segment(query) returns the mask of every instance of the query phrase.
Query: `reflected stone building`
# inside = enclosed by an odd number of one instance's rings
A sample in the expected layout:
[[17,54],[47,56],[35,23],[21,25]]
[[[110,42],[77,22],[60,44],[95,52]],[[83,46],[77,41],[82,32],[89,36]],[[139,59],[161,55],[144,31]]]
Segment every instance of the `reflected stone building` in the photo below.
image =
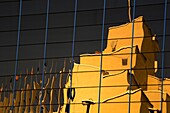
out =
[[[159,51],[159,47],[158,42],[156,36],[152,34],[151,30],[144,21],[144,19],[141,15],[140,17],[136,18],[133,22],[118,26],[110,27],[108,35],[107,46],[102,53],[96,52],[93,54],[80,54],[80,64],[75,63],[72,73],[72,77],[68,79],[67,83],[65,84],[64,95],[64,103],[68,103],[62,106],[58,112],[63,113],[67,112],[74,113],[97,113],[100,106],[100,113],[128,113],[128,109],[131,113],[158,113],[162,110],[162,113],[170,113],[170,90],[168,90],[169,86],[165,84],[170,84],[170,80],[166,78],[163,82],[163,93],[161,93],[162,87],[162,83],[160,79],[155,76],[157,71],[158,63],[157,58],[157,54]],[[161,100],[162,102],[162,108],[161,107]]]

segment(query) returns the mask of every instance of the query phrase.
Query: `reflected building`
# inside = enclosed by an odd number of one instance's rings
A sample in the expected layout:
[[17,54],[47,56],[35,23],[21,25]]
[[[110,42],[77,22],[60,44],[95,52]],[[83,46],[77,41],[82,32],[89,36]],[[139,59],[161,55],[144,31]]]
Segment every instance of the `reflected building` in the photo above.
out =
[[131,113],[159,113],[162,108],[162,113],[170,113],[169,91],[168,88],[170,88],[167,84],[170,83],[169,79],[166,78],[163,82],[163,93],[161,93],[162,87],[160,78],[156,78],[157,66],[158,68],[157,54],[159,51],[159,47],[156,35],[152,34],[151,30],[145,22],[143,16],[140,16],[132,22],[118,26],[110,27],[108,35],[107,46],[102,52],[96,52],[93,54],[80,54],[80,63],[78,64],[75,62],[71,79],[69,78],[65,86],[64,93],[64,103],[68,103],[62,106],[61,113],[69,112],[72,113],[97,113],[100,106],[100,113],[126,113],[130,110]]

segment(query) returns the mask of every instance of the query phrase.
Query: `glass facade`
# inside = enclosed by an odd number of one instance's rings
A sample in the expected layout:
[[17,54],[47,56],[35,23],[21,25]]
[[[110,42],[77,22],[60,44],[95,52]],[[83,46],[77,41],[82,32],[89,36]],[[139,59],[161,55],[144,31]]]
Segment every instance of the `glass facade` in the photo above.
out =
[[73,113],[77,112],[82,113],[107,113],[111,112],[122,113],[132,113],[130,112],[149,113],[155,112],[170,113],[170,108],[169,98],[170,92],[170,72],[169,68],[170,62],[169,46],[170,38],[169,32],[170,28],[170,14],[169,12],[170,0],[149,0],[145,1],[141,0],[126,0],[122,1],[118,0],[54,0],[1,0],[0,3],[0,56],[0,112],[11,112],[15,113],[30,112],[42,112]]

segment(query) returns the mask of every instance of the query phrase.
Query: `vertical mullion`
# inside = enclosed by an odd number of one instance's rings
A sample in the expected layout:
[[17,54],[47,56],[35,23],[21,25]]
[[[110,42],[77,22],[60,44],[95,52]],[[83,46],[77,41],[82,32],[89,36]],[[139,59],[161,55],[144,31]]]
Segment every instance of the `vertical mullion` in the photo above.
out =
[[102,75],[102,65],[103,57],[102,59],[103,55],[103,50],[104,38],[104,34],[105,24],[105,20],[106,6],[106,0],[104,0],[103,11],[102,24],[102,35],[101,46],[101,50],[100,63],[100,72],[99,85],[98,98],[98,113],[100,113],[100,103],[101,93],[101,89]]
[[[72,91],[72,71],[74,64],[74,60],[75,46],[76,30],[77,15],[77,12],[78,0],[75,0],[75,2],[74,6],[75,4],[74,9],[74,21],[73,25],[74,23],[73,27],[73,31],[72,44],[72,49],[71,60],[70,64],[71,62],[70,73],[70,78],[69,76],[70,82],[69,95],[69,97],[71,97]],[[70,100],[69,99],[68,105],[70,106]],[[67,113],[70,113],[70,107],[69,108],[69,112]]]
[[44,70],[46,65],[46,56],[47,46],[48,32],[48,25],[49,21],[48,23],[49,14],[50,0],[47,0],[46,16],[46,20],[45,33],[45,38],[44,47],[43,62],[42,77],[42,81],[40,95],[40,111],[39,112],[41,113],[42,107],[43,92],[44,86],[44,72],[45,74]]
[[131,101],[131,92],[132,78],[132,69],[133,71],[132,66],[133,62],[132,64],[133,56],[133,54],[134,50],[133,52],[134,38],[135,38],[134,35],[134,26],[135,22],[134,21],[136,9],[136,0],[134,0],[133,6],[133,10],[132,21],[132,38],[131,47],[130,60],[130,81],[129,90],[128,94],[129,92],[128,101],[128,113],[132,112],[130,110],[131,105],[130,107]]
[[164,19],[163,30],[163,34],[162,49],[162,67],[161,65],[162,70],[161,75],[162,73],[161,78],[161,96],[160,100],[161,98],[160,103],[160,113],[162,113],[163,103],[163,87],[164,73],[164,61],[165,63],[164,59],[165,53],[164,54],[165,50],[165,46],[166,34],[166,24],[167,10],[167,0],[164,0]]
[[18,22],[18,26],[17,41],[16,51],[15,66],[15,70],[13,80],[13,93],[12,106],[11,110],[13,110],[15,106],[14,105],[15,94],[16,84],[16,78],[18,66],[18,60],[19,50],[20,38],[21,24],[22,9],[22,0],[20,0],[19,5],[19,13]]

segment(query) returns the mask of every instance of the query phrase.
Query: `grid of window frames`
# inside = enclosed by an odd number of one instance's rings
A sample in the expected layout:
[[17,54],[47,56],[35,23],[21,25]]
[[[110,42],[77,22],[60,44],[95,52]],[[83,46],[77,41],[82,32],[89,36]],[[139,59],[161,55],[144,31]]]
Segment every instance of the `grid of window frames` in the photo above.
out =
[[168,13],[170,4],[170,0],[126,0],[122,1],[118,0],[71,0],[67,1],[63,0],[1,0],[0,3],[0,53],[0,112],[5,112],[20,113],[25,112],[36,113],[40,112],[51,113],[72,113],[76,112],[83,113],[107,113],[111,112],[122,113],[134,113],[138,112],[143,113],[170,113],[170,101],[170,60],[169,62],[170,52],[169,48],[170,35],[168,31],[170,30],[170,13]]

